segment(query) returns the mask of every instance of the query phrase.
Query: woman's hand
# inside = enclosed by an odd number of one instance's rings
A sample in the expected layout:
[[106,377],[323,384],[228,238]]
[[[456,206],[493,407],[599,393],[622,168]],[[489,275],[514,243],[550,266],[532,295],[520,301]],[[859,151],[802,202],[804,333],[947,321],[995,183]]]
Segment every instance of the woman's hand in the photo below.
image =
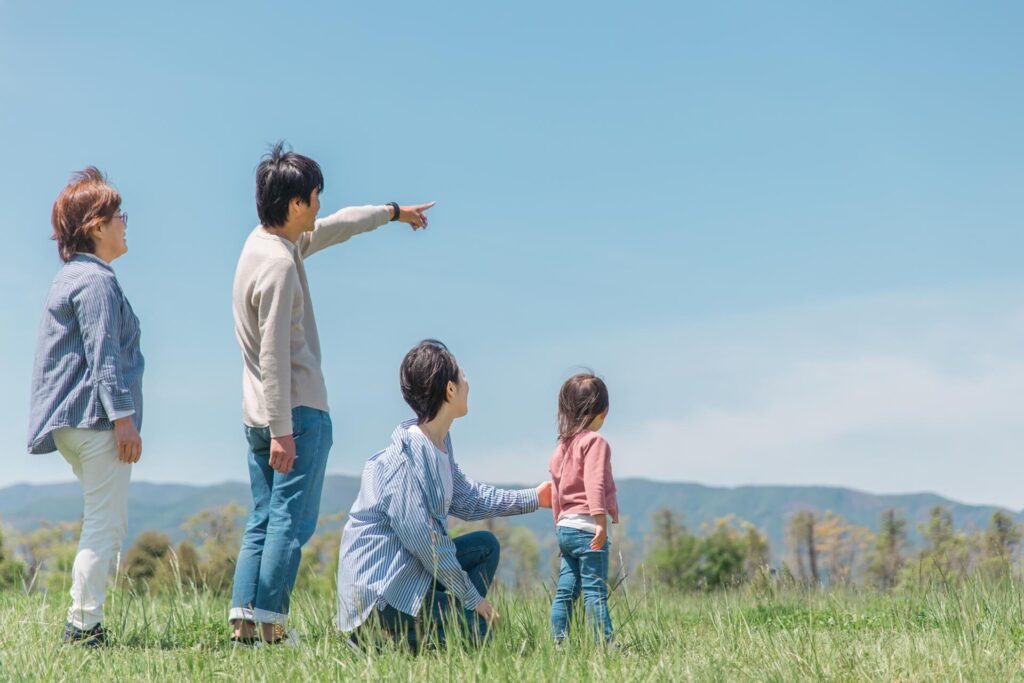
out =
[[[606,526],[604,521],[597,521],[595,524],[597,530],[590,546],[592,550],[599,550],[603,549],[607,540],[607,533]],[[603,518],[605,515],[601,515]]]
[[547,508],[552,508],[553,482],[549,480],[544,482],[537,487],[536,491],[538,498],[540,507]]
[[135,426],[130,417],[125,417],[114,420],[114,434],[117,447],[118,459],[122,462],[130,464],[138,462],[141,456],[142,448],[141,438]]
[[400,206],[399,215],[395,218],[399,221],[409,224],[414,230],[420,228],[426,228],[428,224],[428,219],[425,212],[434,206],[436,202],[430,202],[425,204],[405,206]]
[[500,615],[484,597],[474,610],[480,617],[484,619],[488,626],[492,626],[496,624],[500,621]]

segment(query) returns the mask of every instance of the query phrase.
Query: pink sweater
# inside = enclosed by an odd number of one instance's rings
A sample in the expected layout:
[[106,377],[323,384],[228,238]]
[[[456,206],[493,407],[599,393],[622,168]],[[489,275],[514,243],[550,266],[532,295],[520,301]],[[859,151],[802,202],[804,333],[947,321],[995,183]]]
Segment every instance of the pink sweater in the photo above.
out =
[[616,486],[612,475],[610,446],[603,436],[596,432],[585,430],[567,441],[560,441],[551,458],[549,469],[554,485],[552,504],[556,524],[562,516],[571,514],[610,515],[614,523],[618,523],[618,505],[616,497]]

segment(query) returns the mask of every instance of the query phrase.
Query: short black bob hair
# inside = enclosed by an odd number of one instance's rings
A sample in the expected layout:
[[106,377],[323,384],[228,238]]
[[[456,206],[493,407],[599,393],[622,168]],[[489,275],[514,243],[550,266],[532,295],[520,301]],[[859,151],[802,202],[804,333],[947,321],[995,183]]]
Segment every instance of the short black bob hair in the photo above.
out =
[[460,369],[454,357],[443,343],[434,339],[427,339],[420,342],[407,353],[402,362],[400,372],[401,391],[404,399],[414,411],[420,424],[434,419],[447,399],[447,387],[449,381],[459,385],[460,377]]
[[256,200],[258,216],[262,225],[266,227],[281,227],[287,222],[289,206],[292,199],[297,198],[308,204],[314,189],[321,193],[324,188],[324,181],[321,169],[314,160],[291,151],[285,151],[285,141],[279,141],[262,159],[256,171]]

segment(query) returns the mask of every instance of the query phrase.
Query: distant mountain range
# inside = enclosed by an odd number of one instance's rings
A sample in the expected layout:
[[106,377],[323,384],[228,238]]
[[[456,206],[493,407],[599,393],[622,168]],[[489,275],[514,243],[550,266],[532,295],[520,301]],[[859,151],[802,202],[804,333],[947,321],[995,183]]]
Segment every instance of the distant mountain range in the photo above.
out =
[[[681,513],[688,528],[697,531],[717,518],[731,514],[751,522],[766,534],[777,559],[784,553],[784,529],[789,516],[797,510],[833,511],[850,522],[876,529],[880,513],[890,507],[899,510],[909,521],[911,541],[917,540],[917,525],[926,521],[931,508],[937,505],[951,509],[957,528],[985,528],[994,512],[1004,508],[962,504],[931,493],[876,495],[839,487],[805,486],[775,486],[711,487],[693,483],[666,483],[640,479],[625,479],[616,483],[624,524],[621,531],[637,553],[642,551],[651,528],[652,513],[666,507]],[[236,502],[248,509],[251,500],[248,484],[233,482],[204,486],[135,482],[131,485],[129,542],[143,530],[159,530],[177,540],[184,536],[181,526],[187,518],[203,510]],[[77,483],[37,485],[21,484],[0,489],[0,525],[25,532],[45,522],[74,521],[81,516],[82,497]],[[332,474],[325,479],[321,510],[323,516],[347,511],[358,493],[359,478]],[[546,547],[553,536],[550,512],[543,510],[530,515],[506,518],[509,523],[529,528]],[[1022,513],[1006,511],[1020,521]]]

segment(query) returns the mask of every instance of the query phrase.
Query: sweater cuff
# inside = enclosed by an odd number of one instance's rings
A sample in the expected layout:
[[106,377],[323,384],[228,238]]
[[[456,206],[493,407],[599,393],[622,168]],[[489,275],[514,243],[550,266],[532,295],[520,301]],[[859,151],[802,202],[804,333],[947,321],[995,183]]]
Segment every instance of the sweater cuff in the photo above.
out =
[[284,437],[293,435],[293,427],[290,414],[289,416],[268,420],[270,432],[272,438]]

